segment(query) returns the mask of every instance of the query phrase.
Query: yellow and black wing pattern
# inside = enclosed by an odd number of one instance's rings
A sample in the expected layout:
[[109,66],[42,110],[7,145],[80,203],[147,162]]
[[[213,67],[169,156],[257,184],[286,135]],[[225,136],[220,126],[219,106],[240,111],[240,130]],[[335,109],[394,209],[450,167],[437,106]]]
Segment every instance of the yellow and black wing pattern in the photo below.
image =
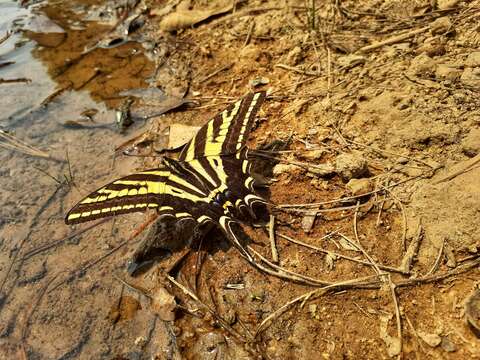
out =
[[238,242],[231,230],[231,223],[256,218],[256,204],[265,204],[264,200],[254,193],[255,181],[250,174],[250,163],[247,157],[246,143],[256,115],[265,98],[265,92],[258,92],[249,94],[228,107],[205,124],[183,149],[178,160],[164,157],[162,167],[132,174],[116,180],[91,193],[70,210],[65,220],[68,225],[116,215],[155,209],[161,214],[166,214],[181,219],[194,219],[200,224],[207,222],[217,223],[234,243]]

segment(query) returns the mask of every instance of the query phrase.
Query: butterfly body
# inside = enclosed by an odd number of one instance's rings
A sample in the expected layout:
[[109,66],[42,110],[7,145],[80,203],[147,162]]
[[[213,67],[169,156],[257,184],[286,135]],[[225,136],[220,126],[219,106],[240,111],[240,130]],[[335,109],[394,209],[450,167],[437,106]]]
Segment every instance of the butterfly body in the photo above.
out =
[[[258,92],[247,96],[233,104],[206,123],[183,149],[180,154],[178,160],[166,157],[159,168],[147,170],[118,179],[93,192],[72,208],[66,217],[66,224],[79,223],[99,218],[151,209],[156,209],[161,219],[166,218],[179,223],[186,221],[196,223],[192,237],[200,236],[201,230],[207,228],[212,224],[217,224],[237,247],[242,248],[232,230],[232,223],[255,221],[266,209],[266,201],[255,193],[256,180],[250,173],[251,169],[246,142],[256,114],[265,97],[265,92]],[[170,237],[171,226],[161,226],[159,231]]]

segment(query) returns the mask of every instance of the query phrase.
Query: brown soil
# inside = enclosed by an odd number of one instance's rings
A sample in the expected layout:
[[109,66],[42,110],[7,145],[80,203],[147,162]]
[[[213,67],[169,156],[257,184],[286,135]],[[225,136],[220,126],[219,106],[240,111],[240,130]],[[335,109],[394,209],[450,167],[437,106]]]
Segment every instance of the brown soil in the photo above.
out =
[[[58,94],[51,85],[36,92],[34,105],[25,105],[28,99],[6,108],[5,128],[57,158],[65,158],[67,148],[69,165],[2,150],[0,157],[2,163],[0,225],[0,357],[38,359],[282,359],[405,358],[480,359],[480,341],[464,320],[464,302],[479,285],[480,145],[480,37],[478,33],[480,1],[316,1],[316,10],[310,1],[237,1],[234,11],[219,14],[173,33],[161,32],[162,9],[195,11],[221,8],[226,1],[146,1],[146,22],[134,41],[111,49],[83,50],[112,35],[112,25],[84,19],[115,2],[78,0],[71,2],[43,4],[42,11],[67,31],[64,40],[54,46],[37,46],[32,52],[55,83]],[[124,269],[139,237],[127,242],[149,216],[141,214],[122,216],[65,239],[89,224],[68,228],[63,221],[64,214],[79,198],[115,177],[158,164],[158,157],[113,157],[115,147],[148,130],[156,148],[167,147],[165,131],[172,124],[200,126],[234,99],[256,90],[267,90],[269,97],[259,115],[259,124],[251,137],[250,147],[291,138],[289,150],[281,155],[285,165],[275,167],[275,179],[270,188],[276,224],[276,240],[281,268],[336,285],[328,289],[270,275],[248,265],[217,231],[211,232],[201,250],[188,253],[174,278],[190,291],[190,295],[165,277],[183,250],[137,278],[129,277]],[[123,99],[122,91],[146,87],[150,83],[173,95],[184,95],[196,102],[136,125],[121,135],[110,124]],[[66,120],[77,120],[82,110],[97,108],[93,124],[106,127],[75,130],[63,126]],[[12,64],[10,78],[29,77],[31,84],[0,84],[11,88],[11,96],[37,84],[35,67],[21,71]],[[270,260],[270,243],[265,231],[246,228],[254,249]],[[322,253],[286,240],[282,234],[326,250]],[[317,292],[275,313],[290,301],[317,288]],[[336,283],[368,277],[368,281],[344,287]],[[329,163],[333,172],[326,177],[317,170]],[[132,112],[142,112],[141,103],[135,103]],[[308,216],[316,216],[312,229],[308,225]],[[376,278],[377,265],[386,274]],[[271,323],[262,322],[274,313]],[[361,243],[361,250],[350,243]]]

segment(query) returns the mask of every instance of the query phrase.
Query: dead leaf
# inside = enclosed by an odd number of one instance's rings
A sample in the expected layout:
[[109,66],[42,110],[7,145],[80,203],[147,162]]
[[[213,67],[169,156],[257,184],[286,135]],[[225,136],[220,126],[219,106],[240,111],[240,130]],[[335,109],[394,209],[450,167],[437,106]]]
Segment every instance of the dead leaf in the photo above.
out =
[[233,8],[233,2],[225,6],[206,10],[201,10],[177,11],[168,15],[164,17],[160,23],[160,29],[164,31],[173,31],[187,28],[205,20],[213,16],[219,15],[231,11]]

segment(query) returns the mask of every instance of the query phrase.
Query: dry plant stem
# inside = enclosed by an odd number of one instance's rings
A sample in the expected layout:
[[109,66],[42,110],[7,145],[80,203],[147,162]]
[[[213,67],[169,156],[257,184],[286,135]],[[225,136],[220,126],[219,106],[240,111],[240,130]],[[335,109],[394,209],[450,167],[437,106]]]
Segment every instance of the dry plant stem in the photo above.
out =
[[404,315],[407,322],[412,331],[412,332],[415,336],[417,343],[422,350],[424,353],[425,351],[425,349],[422,344],[422,341],[420,341],[420,338],[410,319],[406,313],[404,311]]
[[390,194],[391,197],[393,198],[400,208],[402,215],[402,252],[406,251],[406,243],[407,225],[407,221],[406,212],[404,207],[400,199],[396,196],[395,196],[391,190],[387,188],[382,186],[383,189]]
[[289,301],[271,314],[260,323],[255,332],[254,336],[256,337],[267,328],[267,325],[271,323],[275,319],[281,315],[293,305],[297,303],[305,301],[305,299],[312,299],[324,295],[330,291],[338,289],[348,288],[357,285],[363,285],[367,282],[372,284],[371,280],[379,277],[376,275],[355,279],[353,279],[339,282],[328,285],[321,288],[310,291]]
[[433,167],[429,164],[421,160],[408,156],[389,151],[375,147],[371,146],[351,140],[345,140],[351,144],[363,147],[371,150],[378,153],[392,155],[401,158],[409,159],[410,160],[419,163],[428,167],[428,168],[432,168]]
[[448,181],[460,175],[469,170],[475,165],[480,162],[480,154],[479,154],[467,161],[462,165],[461,169],[460,169],[449,174],[445,176],[434,182],[432,184],[436,185],[443,182]]
[[[361,264],[367,266],[374,266],[370,262],[358,259],[331,251],[309,244],[303,242],[299,240],[295,239],[283,234],[279,233],[278,236],[286,240],[301,246],[326,254],[332,254],[339,258],[340,258]],[[380,269],[385,271],[399,273],[404,275],[408,275],[410,274],[396,268],[384,265],[378,264],[377,265]],[[333,235],[332,233],[327,236]]]
[[48,159],[53,159],[49,154],[34,147],[21,140],[6,132],[0,129],[0,139],[5,140],[7,143],[1,142],[0,146],[8,149],[13,150],[29,155],[43,158]]
[[332,283],[320,280],[296,273],[275,264],[271,262],[259,253],[254,249],[249,246],[247,248],[257,256],[262,261],[273,269],[269,269],[258,263],[254,262],[250,262],[251,264],[259,269],[277,277],[297,282],[303,284],[313,286],[324,286]]
[[[359,202],[357,202],[357,207],[354,214],[353,219],[353,228],[356,240],[357,241],[353,245],[359,249],[373,266],[378,275],[380,275],[384,272],[381,271],[376,263],[364,249],[360,241],[358,234],[357,225]],[[340,234],[339,235],[341,236],[345,239],[351,243],[354,243],[345,236],[346,235]]]
[[424,232],[421,223],[419,223],[415,237],[409,245],[409,246],[403,258],[399,267],[403,272],[409,273],[411,268],[412,263],[414,258],[418,252],[421,240],[422,240]]
[[387,39],[367,46],[361,48],[356,52],[363,53],[368,52],[383,46],[392,44],[400,42],[414,36],[418,34],[420,34],[430,29],[430,26],[426,26],[419,29],[412,30],[406,33],[394,36]]
[[384,189],[380,188],[366,193],[344,198],[340,198],[323,202],[306,204],[280,204],[275,207],[283,209],[286,208],[296,208],[300,207],[309,208],[315,208],[326,205],[334,203],[340,203],[350,201],[357,199],[383,191],[386,189],[390,189],[405,183],[411,181],[415,180],[419,178],[423,178],[424,174],[421,174],[392,184],[384,187]]
[[316,73],[311,71],[299,69],[291,66],[284,64],[279,63],[281,64],[276,64],[274,67],[289,71],[291,71],[302,75],[313,76],[317,77],[320,75]]
[[25,253],[22,259],[24,261],[34,256],[58,246],[71,239],[82,234],[91,229],[106,222],[111,219],[106,218],[94,223],[87,226],[81,229],[75,231],[69,235],[61,239],[45,245],[31,250]]
[[444,248],[445,244],[445,239],[443,239],[442,244],[440,248],[436,259],[430,270],[428,271],[426,275],[428,275],[432,274],[437,271],[438,268],[442,259],[443,255]]
[[[252,15],[254,13],[266,12],[276,10],[281,10],[284,8],[280,7],[274,6],[272,7],[258,7],[247,9],[249,8],[239,11],[235,12],[229,15],[224,16],[221,18],[217,20],[212,21],[211,23],[206,25],[206,30],[204,31],[211,31],[211,27],[215,26],[230,20],[236,20],[240,18],[241,17]],[[200,35],[203,33],[201,32],[200,32],[196,35]]]
[[397,327],[397,336],[399,340],[400,353],[398,356],[399,360],[401,358],[403,343],[402,330],[402,326],[400,312],[398,301],[395,290],[396,288],[395,284],[392,282],[390,273],[388,276],[389,285],[395,308],[396,319]]
[[[167,274],[166,276],[169,281],[183,291],[184,294],[192,298],[199,306],[203,308],[208,312],[215,318],[219,325],[223,327],[226,331],[233,335],[236,338],[242,342],[246,343],[248,341],[244,336],[240,334],[227,323],[212,309],[207,305],[200,300],[197,295],[181,284],[174,279],[174,278]],[[253,340],[252,338],[248,340]]]
[[130,284],[125,280],[116,274],[113,274],[113,277],[117,280],[124,286],[129,289],[141,295],[142,295],[150,300],[152,300],[153,299],[151,295],[150,295],[144,290],[140,288]]
[[275,240],[275,217],[272,215],[270,215],[269,230],[269,236],[271,248],[272,256],[272,261],[273,263],[277,263],[279,262],[279,258]]
[[250,43],[252,36],[255,25],[255,21],[252,20],[250,24],[248,32],[244,42],[243,47],[244,48]]
[[210,74],[206,76],[199,80],[199,83],[202,83],[212,78],[221,72],[229,69],[233,66],[233,62],[229,64],[225,65],[214,71]]

